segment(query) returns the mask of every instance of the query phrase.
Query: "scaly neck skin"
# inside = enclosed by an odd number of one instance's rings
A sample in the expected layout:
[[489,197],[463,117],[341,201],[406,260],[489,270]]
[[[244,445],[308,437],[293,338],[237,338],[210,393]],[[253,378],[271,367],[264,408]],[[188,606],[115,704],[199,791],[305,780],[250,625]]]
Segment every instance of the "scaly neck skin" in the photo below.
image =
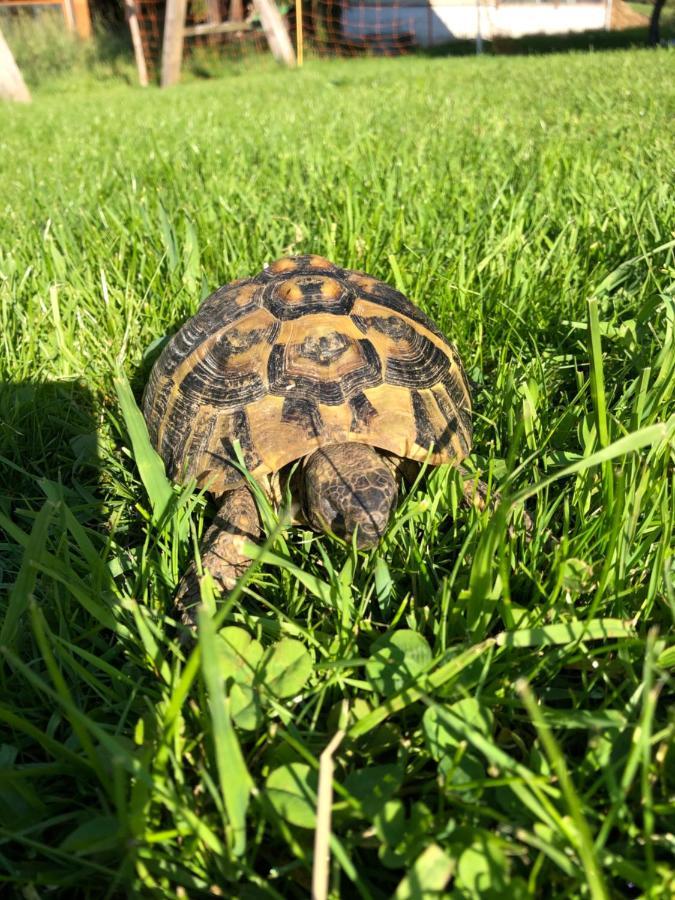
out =
[[305,459],[302,469],[301,497],[305,518],[313,530],[331,532],[349,541],[357,531],[357,547],[364,548],[375,546],[384,534],[397,499],[398,487],[394,464],[376,449],[365,444],[345,443],[322,447]]

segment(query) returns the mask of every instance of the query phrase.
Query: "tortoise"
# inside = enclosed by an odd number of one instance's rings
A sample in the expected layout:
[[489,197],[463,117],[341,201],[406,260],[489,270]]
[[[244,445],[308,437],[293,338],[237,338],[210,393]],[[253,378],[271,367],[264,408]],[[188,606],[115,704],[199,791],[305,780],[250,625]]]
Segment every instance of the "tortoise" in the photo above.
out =
[[[220,506],[201,547],[202,562],[221,589],[229,591],[250,563],[243,543],[261,539],[261,526],[254,497],[236,460],[236,441],[250,475],[277,501],[284,483],[293,496],[293,521],[317,532],[331,532],[364,548],[375,546],[387,528],[406,463],[457,464],[470,452],[472,441],[471,394],[457,349],[426,315],[401,292],[367,274],[338,267],[319,255],[280,258],[254,277],[238,280],[213,292],[167,344],[154,365],[143,397],[143,410],[152,441],[174,481],[193,480],[212,494]],[[193,564],[178,590],[184,621],[192,621],[187,598],[198,599],[198,581]]]

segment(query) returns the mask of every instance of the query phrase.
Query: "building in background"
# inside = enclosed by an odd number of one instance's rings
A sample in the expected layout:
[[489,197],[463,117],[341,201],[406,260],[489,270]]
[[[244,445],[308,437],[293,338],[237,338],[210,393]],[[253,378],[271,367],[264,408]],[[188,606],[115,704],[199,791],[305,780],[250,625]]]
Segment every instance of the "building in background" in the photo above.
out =
[[353,0],[342,7],[341,31],[344,40],[377,40],[427,47],[442,45],[456,40],[481,38],[489,40],[499,37],[515,38],[536,34],[560,34],[646,25],[646,18],[632,11],[624,0],[539,0],[483,0],[473,3],[468,0]]

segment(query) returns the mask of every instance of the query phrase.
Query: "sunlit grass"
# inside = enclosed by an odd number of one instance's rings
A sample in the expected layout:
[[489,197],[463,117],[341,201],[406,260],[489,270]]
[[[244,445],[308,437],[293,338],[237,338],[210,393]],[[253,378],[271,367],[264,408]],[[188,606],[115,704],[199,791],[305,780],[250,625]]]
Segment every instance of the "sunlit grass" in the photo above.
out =
[[[311,876],[318,758],[339,727],[346,732],[335,758],[331,888],[334,897],[417,897],[445,889],[451,897],[666,897],[673,889],[672,623],[675,615],[673,470],[675,351],[672,53],[633,53],[527,59],[349,61],[312,63],[301,72],[263,70],[161,93],[116,86],[37,98],[31,109],[0,108],[0,550],[0,877],[11,891],[33,885],[39,896],[200,896],[216,888],[225,896],[307,897]],[[286,526],[265,510],[267,541],[246,581],[203,624],[194,649],[179,644],[171,598],[212,509],[192,487],[172,488],[147,445],[136,407],[156,349],[215,287],[290,252],[316,252],[389,281],[412,296],[457,343],[475,387],[475,450],[469,463],[503,498],[498,509],[466,509],[455,473],[437,469],[406,496],[380,548],[367,554]],[[523,506],[535,522],[527,538]]]

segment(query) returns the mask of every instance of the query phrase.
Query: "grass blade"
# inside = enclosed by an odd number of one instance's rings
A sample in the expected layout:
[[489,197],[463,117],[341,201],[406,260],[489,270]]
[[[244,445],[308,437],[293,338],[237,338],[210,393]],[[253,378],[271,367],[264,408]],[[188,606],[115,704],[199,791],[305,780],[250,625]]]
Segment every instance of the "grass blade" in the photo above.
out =
[[218,654],[216,642],[217,638],[212,619],[204,609],[200,608],[198,615],[200,645],[202,653],[202,670],[208,691],[213,741],[221,791],[228,817],[231,831],[231,848],[235,856],[242,856],[246,847],[246,814],[253,783],[245,763],[229,711],[229,701],[220,671]]
[[621,438],[602,449],[564,468],[553,473],[535,484],[524,488],[514,493],[511,498],[511,504],[522,503],[527,499],[541,493],[544,489],[562,478],[577,474],[608,461],[630,454],[649,446],[667,445],[672,441],[675,434],[675,415],[667,421],[655,424],[631,433]]
[[14,644],[18,625],[22,615],[26,612],[34,589],[38,572],[36,565],[42,559],[47,539],[49,526],[55,512],[53,504],[47,500],[41,508],[36,517],[25,545],[21,566],[15,582],[10,591],[8,603],[0,632],[0,645],[5,645],[11,648]]
[[568,770],[564,757],[545,720],[539,705],[535,699],[526,681],[520,680],[517,686],[519,692],[557,776],[574,825],[576,849],[580,858],[586,874],[591,896],[595,900],[608,900],[609,894],[595,851],[592,837],[588,823],[584,815],[581,801],[576,791]]
[[520,629],[500,633],[496,639],[496,644],[501,647],[538,647],[554,645],[572,645],[583,640],[635,639],[636,633],[631,622],[615,619],[598,619],[585,621],[573,619],[567,622],[548,626]]
[[[607,410],[601,338],[598,305],[598,300],[594,297],[587,300],[591,391],[594,407],[600,447],[605,449],[610,443],[609,425]],[[606,461],[602,465],[606,496],[606,502],[611,505],[613,497],[613,473],[610,461]]]
[[164,464],[159,455],[152,446],[144,418],[136,402],[127,379],[119,372],[114,382],[120,406],[131,442],[135,461],[152,507],[154,524],[158,524],[165,516],[174,496],[172,485],[166,476]]

